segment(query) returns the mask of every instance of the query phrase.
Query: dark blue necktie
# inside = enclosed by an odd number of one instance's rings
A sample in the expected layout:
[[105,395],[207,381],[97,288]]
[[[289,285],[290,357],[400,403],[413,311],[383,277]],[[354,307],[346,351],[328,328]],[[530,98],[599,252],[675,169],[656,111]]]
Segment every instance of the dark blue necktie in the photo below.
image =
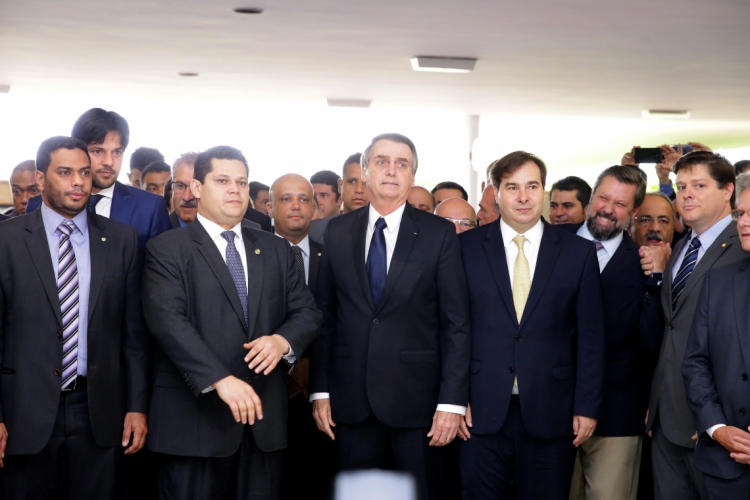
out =
[[245,273],[239,253],[235,245],[235,239],[236,233],[233,231],[225,231],[220,234],[227,240],[226,259],[226,263],[238,293],[244,314],[246,325],[248,322],[247,289],[245,279]]
[[387,226],[386,221],[381,216],[376,222],[370,245],[366,264],[368,275],[374,306],[378,308],[380,299],[382,295],[387,275],[387,253],[385,241],[384,230]]
[[674,312],[681,293],[689,277],[693,271],[697,263],[699,250],[702,244],[697,236],[691,241],[677,274],[673,280],[672,291],[672,308]]
[[89,199],[87,206],[88,212],[91,213],[96,213],[95,208],[95,207],[98,203],[103,197],[103,195],[97,194],[92,194]]

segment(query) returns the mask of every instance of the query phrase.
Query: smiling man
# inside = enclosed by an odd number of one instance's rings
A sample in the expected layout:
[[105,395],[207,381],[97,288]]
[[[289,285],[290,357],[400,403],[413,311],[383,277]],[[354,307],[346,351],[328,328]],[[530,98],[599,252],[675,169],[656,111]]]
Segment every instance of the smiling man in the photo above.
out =
[[675,230],[675,220],[676,220],[671,201],[666,195],[660,192],[647,193],[633,220],[632,229],[632,235],[634,242],[640,246],[656,246],[662,244],[672,244]]

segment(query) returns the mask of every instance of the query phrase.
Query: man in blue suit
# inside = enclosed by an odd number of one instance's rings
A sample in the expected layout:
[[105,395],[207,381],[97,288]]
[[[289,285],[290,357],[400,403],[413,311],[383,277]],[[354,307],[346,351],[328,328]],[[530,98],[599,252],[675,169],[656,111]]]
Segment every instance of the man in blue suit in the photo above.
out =
[[[108,218],[133,227],[137,230],[139,238],[139,247],[143,250],[149,239],[172,228],[168,212],[162,197],[116,181],[121,169],[124,153],[129,141],[129,129],[127,121],[117,113],[96,108],[87,111],[76,121],[71,135],[87,144],[91,162],[93,187],[89,203],[89,210]],[[27,205],[27,213],[39,208],[42,202],[41,195],[30,199]]]
[[512,498],[516,489],[520,500],[541,498],[567,500],[577,447],[593,435],[601,409],[606,354],[599,268],[595,247],[592,243],[542,220],[546,167],[540,158],[520,150],[505,156],[492,165],[490,175],[500,209],[501,220],[459,235],[471,304],[472,359],[470,369],[470,410],[461,429],[460,465],[464,490],[470,499]]

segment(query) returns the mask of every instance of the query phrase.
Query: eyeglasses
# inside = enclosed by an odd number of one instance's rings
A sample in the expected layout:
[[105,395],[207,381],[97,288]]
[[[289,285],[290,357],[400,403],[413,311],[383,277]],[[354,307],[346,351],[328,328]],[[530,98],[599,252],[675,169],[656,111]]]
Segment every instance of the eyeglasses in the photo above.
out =
[[180,193],[182,192],[189,187],[189,186],[181,182],[171,182],[171,184],[172,188],[175,193]]
[[[641,226],[650,226],[654,220],[652,216],[644,215],[642,216],[636,216],[635,219]],[[658,223],[661,227],[668,227],[671,221],[668,217],[663,216],[656,219]]]
[[469,219],[455,219],[448,217],[443,217],[447,220],[454,223],[459,225],[459,227],[465,230],[471,229],[475,227],[476,227],[476,223],[473,221]]
[[734,221],[739,221],[747,212],[743,210],[736,209],[736,210],[731,211],[731,216]]

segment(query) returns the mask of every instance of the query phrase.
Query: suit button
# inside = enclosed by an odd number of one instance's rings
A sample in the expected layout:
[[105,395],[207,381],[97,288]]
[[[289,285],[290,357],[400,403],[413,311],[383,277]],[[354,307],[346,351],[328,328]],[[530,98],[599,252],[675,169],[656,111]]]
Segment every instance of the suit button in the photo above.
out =
[[741,416],[745,416],[746,414],[746,410],[745,408],[741,408],[739,409],[739,413]]
[[741,380],[743,381],[747,381],[748,379],[748,375],[745,373],[744,372],[741,376]]
[[508,371],[512,374],[515,371],[513,367],[509,367]]
[[373,319],[373,324],[377,325],[379,322],[377,318]]
[[516,334],[515,340],[519,341],[521,340],[521,336],[519,333],[517,336]]
[[55,369],[53,372],[54,375],[56,376],[60,376],[61,374],[61,370],[59,369]]
[[57,331],[56,334],[56,335],[58,338],[62,338],[63,335],[61,331]]
[[673,326],[670,322],[670,324],[668,324],[668,330],[673,330]]

